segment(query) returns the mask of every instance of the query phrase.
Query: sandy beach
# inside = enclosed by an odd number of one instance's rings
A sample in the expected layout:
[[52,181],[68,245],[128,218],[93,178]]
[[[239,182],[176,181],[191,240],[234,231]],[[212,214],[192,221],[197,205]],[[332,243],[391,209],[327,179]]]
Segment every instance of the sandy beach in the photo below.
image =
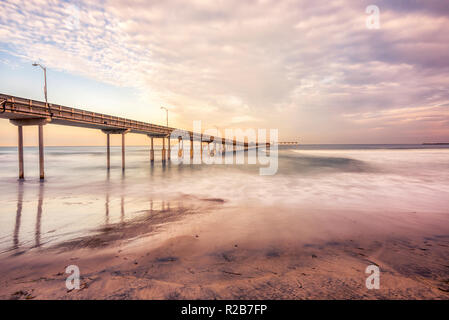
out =
[[[290,208],[276,207],[224,208],[222,199],[189,199],[190,208],[157,210],[127,222],[114,224],[98,230],[97,234],[79,238],[43,249],[35,248],[24,254],[3,253],[0,260],[1,280],[0,299],[449,299],[449,237],[437,223],[427,223],[416,213],[407,212],[399,213],[387,224],[366,220],[355,213],[331,211],[315,212],[298,212]],[[380,290],[367,290],[365,268],[373,264],[379,266],[381,271]],[[69,265],[79,266],[81,274],[80,290],[67,290],[65,268]],[[289,216],[288,223],[280,225],[273,223],[280,214]],[[437,222],[445,216],[434,215],[432,220]],[[404,223],[404,217],[414,223]]]

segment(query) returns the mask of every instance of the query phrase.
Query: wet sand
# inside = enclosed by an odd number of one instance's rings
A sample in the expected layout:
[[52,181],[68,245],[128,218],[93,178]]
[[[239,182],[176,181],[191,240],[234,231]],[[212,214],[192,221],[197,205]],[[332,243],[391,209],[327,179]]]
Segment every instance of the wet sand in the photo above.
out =
[[[447,213],[409,212],[382,212],[322,210],[276,206],[245,206],[233,207],[221,199],[206,199],[190,198],[187,207],[146,211],[131,220],[101,227],[93,234],[47,247],[39,247],[26,251],[9,251],[0,255],[0,299],[449,299],[449,233],[447,229]],[[81,286],[79,290],[67,290],[65,267],[76,264],[81,270]],[[381,273],[379,290],[367,290],[365,268],[372,264],[379,265]]]

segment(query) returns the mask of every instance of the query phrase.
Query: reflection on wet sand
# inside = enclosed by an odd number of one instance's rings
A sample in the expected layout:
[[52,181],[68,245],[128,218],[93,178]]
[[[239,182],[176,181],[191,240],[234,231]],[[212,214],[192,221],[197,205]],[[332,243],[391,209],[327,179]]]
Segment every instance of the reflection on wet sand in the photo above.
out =
[[125,216],[124,207],[124,197],[122,194],[121,199],[121,221],[123,224]]
[[[19,236],[20,232],[21,220],[23,208],[23,199],[24,193],[23,186],[23,182],[18,182],[18,189],[17,206],[15,224],[13,235],[13,250],[18,250],[20,247],[20,240]],[[41,247],[41,223],[43,210],[42,209],[44,198],[44,183],[40,182],[38,190],[37,209],[36,219],[35,226],[35,243],[34,247]]]
[[[45,201],[45,183],[39,183],[37,190],[37,199],[36,218],[34,222],[34,246],[27,245],[26,234],[22,234],[22,242],[20,239],[21,223],[23,219],[24,201],[27,196],[23,183],[18,183],[15,226],[13,233],[13,250],[21,249],[21,253],[33,248],[41,248],[44,243],[46,248],[63,247],[91,247],[113,245],[114,241],[121,239],[126,239],[143,236],[158,231],[161,225],[177,221],[191,214],[203,213],[208,209],[215,209],[225,202],[188,196],[181,196],[175,199],[151,198],[147,202],[148,208],[130,211],[128,215],[125,207],[127,190],[123,175],[119,188],[114,190],[113,184],[110,184],[107,177],[105,188],[105,200],[98,199],[98,208],[104,207],[104,222],[84,232],[86,236],[75,236],[68,232],[59,232],[66,237],[60,240],[56,234],[48,235],[56,230],[51,230],[46,233],[41,230],[47,230],[42,220],[45,213],[43,205]],[[54,223],[50,218],[49,223]],[[47,245],[51,242],[52,246]]]
[[18,185],[18,191],[17,206],[16,215],[15,226],[13,236],[13,250],[18,249],[19,245],[19,233],[21,220],[23,201],[23,182],[19,182]]
[[39,185],[39,189],[37,213],[36,223],[35,232],[35,247],[40,247],[41,243],[40,244],[41,232],[41,227],[42,211],[42,207],[44,195],[44,183],[40,181]]
[[120,216],[120,220],[123,224],[125,218],[124,201],[125,188],[124,179],[124,173],[122,174],[121,185],[121,195],[120,210],[121,214]]
[[[108,225],[110,221],[109,219],[110,213],[110,174],[108,171],[106,181],[107,183],[105,193],[105,225]],[[124,202],[125,202],[124,198],[125,190],[125,174],[126,173],[122,172],[121,180],[120,187],[121,185],[120,206],[120,221],[123,223],[125,216]]]
[[106,193],[105,210],[105,224],[108,225],[109,223],[109,192],[107,189]]
[[[186,199],[188,203],[181,200],[156,200],[150,199],[148,209],[140,211],[128,218],[125,218],[125,198],[123,194],[120,197],[120,220],[115,223],[108,223],[95,229],[94,235],[83,236],[60,243],[50,248],[66,248],[70,249],[104,247],[114,245],[116,241],[144,237],[153,234],[157,234],[162,226],[171,223],[181,220],[190,215],[204,213],[208,210],[214,210],[223,204],[223,201],[219,202],[208,199],[195,199],[195,201],[200,201],[201,205],[195,204],[188,205],[192,199]],[[107,199],[107,209],[109,206]]]

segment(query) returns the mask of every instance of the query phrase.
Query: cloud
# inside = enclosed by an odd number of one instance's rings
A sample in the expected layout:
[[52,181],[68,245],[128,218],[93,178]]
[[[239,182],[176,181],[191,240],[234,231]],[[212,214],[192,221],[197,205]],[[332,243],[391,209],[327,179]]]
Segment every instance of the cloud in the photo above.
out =
[[[211,125],[225,126],[246,125],[282,128],[281,137],[293,137],[298,134],[309,138],[339,135],[342,126],[363,131],[360,121],[369,115],[370,123],[365,133],[368,140],[371,136],[371,126],[376,128],[395,127],[394,121],[387,121],[385,115],[401,110],[413,117],[415,110],[432,109],[431,117],[418,117],[414,120],[442,128],[441,118],[447,114],[434,106],[449,102],[449,19],[447,1],[377,1],[381,14],[381,29],[368,31],[365,26],[367,1],[356,0],[324,2],[267,0],[263,1],[183,1],[179,0],[159,1],[129,0],[79,1],[71,2],[49,0],[5,0],[0,3],[0,47],[12,54],[31,60],[38,56],[48,67],[86,76],[113,85],[139,88],[142,101],[169,106],[180,126],[189,126],[194,119],[201,119]],[[443,128],[434,132],[447,136],[449,132]],[[309,130],[321,131],[311,134]]]

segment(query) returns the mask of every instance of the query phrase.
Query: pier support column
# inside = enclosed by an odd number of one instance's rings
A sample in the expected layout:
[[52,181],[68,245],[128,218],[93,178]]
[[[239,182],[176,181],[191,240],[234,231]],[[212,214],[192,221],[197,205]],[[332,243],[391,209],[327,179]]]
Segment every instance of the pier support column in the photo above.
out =
[[194,155],[194,149],[193,140],[193,136],[191,136],[190,141],[190,159],[193,159]]
[[151,144],[150,153],[150,158],[151,164],[154,164],[154,138],[152,137],[150,137]]
[[39,125],[38,127],[39,143],[39,161],[40,179],[43,180],[44,178],[44,151],[43,132],[43,125]]
[[170,136],[167,137],[168,149],[168,153],[167,158],[169,162],[171,159],[171,143]]
[[125,169],[125,133],[122,133],[122,171],[126,170]]
[[165,137],[162,137],[162,163],[165,163],[166,161],[166,156],[165,141]]
[[24,118],[20,119],[10,119],[10,123],[18,126],[18,138],[19,172],[19,179],[24,179],[24,166],[23,143],[23,126],[38,126],[39,155],[39,161],[40,179],[43,180],[44,178],[44,156],[43,133],[43,126],[52,120],[49,118]]
[[101,131],[107,135],[107,168],[109,171],[110,167],[110,134],[121,134],[122,136],[122,171],[126,170],[125,169],[125,134],[131,130],[129,129],[102,129]]
[[161,157],[163,165],[166,161],[167,157],[167,151],[165,145],[165,139],[168,137],[164,134],[152,133],[154,134],[147,134],[147,135],[150,139],[150,157],[151,165],[154,165],[154,138],[161,138],[162,140],[162,148],[161,152],[162,156]]
[[23,146],[23,128],[20,124],[18,127],[18,150],[19,170],[19,179],[23,180],[24,178],[24,165]]
[[184,142],[180,136],[178,139],[178,157],[179,159],[183,157],[183,142]]
[[107,170],[110,170],[110,135],[109,133],[105,134],[107,135]]

